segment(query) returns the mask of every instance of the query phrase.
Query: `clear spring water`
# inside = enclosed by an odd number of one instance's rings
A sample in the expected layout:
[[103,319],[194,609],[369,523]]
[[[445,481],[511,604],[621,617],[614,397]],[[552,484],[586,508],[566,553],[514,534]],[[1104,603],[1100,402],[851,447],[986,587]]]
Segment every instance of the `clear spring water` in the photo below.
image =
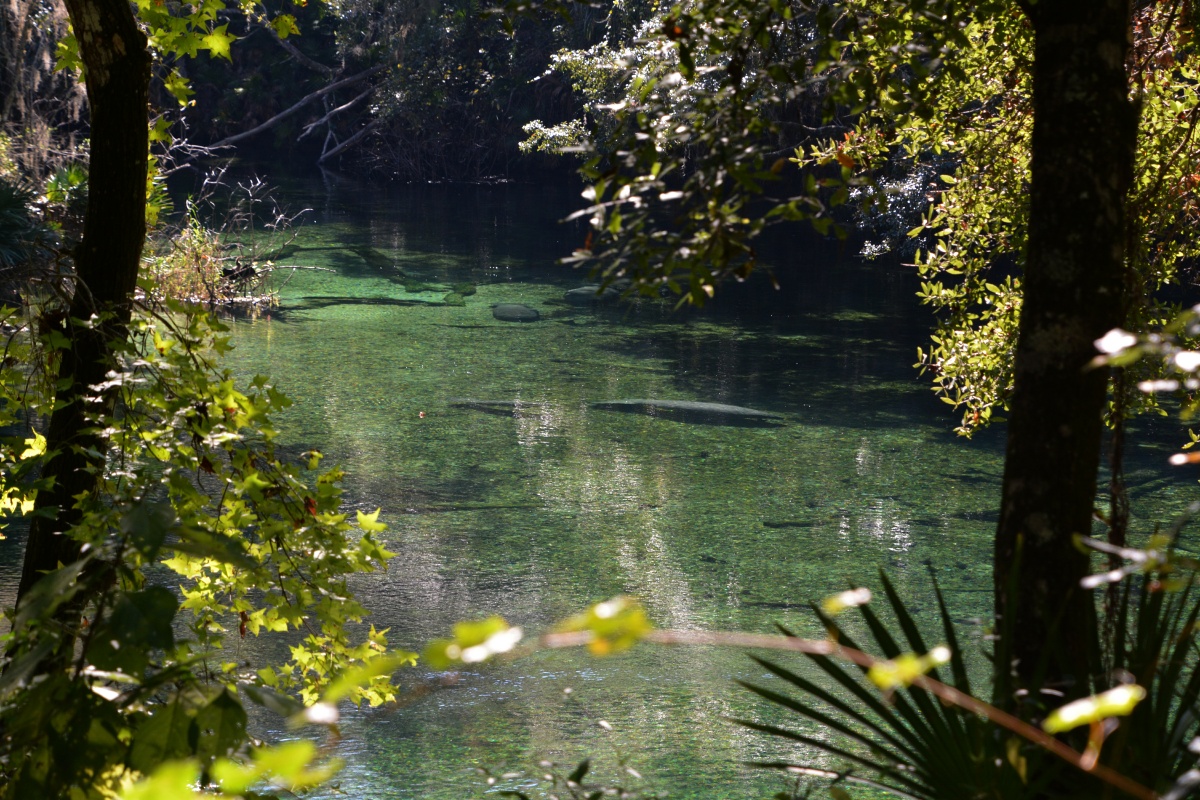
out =
[[[387,545],[399,554],[385,574],[360,580],[357,589],[394,645],[418,650],[460,620],[497,613],[533,632],[616,593],[636,595],[659,626],[772,632],[775,622],[820,637],[806,603],[887,569],[921,618],[934,622],[928,570],[934,569],[974,654],[990,607],[990,548],[1002,462],[1002,429],[966,441],[952,435],[953,420],[910,366],[929,323],[914,299],[915,277],[896,263],[864,263],[796,228],[767,244],[783,288],[776,293],[765,282],[730,288],[703,312],[673,313],[670,303],[575,309],[561,299],[585,277],[553,263],[581,241],[582,232],[556,222],[576,206],[578,186],[376,187],[328,178],[324,181],[283,181],[275,194],[293,210],[311,206],[285,263],[330,269],[298,271],[285,285],[281,307],[256,320],[235,322],[233,366],[242,374],[267,373],[297,402],[279,421],[286,448],[318,448],[347,471],[348,500],[354,507],[385,510]],[[741,766],[744,761],[783,758],[824,764],[822,757],[737,727],[729,717],[788,720],[732,682],[771,680],[737,650],[640,648],[605,660],[563,650],[478,669],[394,709],[346,710],[339,753],[348,763],[330,797],[483,798],[490,790],[475,768],[538,776],[540,759],[569,765],[589,755],[601,775],[613,777],[622,758],[645,777],[622,782],[679,798],[765,797],[789,785],[780,775]],[[1168,518],[1194,495],[1191,478],[1159,469],[1181,436],[1177,426],[1151,432],[1130,456],[1136,530]],[[783,415],[778,425],[727,426],[589,408],[587,403],[624,398],[679,399],[735,404]],[[510,301],[538,309],[542,320],[524,325],[495,320],[490,305]],[[522,401],[518,410],[482,410],[451,405],[451,398]],[[478,286],[462,307],[439,303],[452,283]],[[421,693],[440,679],[421,666],[400,677]],[[10,571],[18,564],[19,540],[0,543],[0,558]],[[246,647],[249,658],[269,658],[281,648],[262,641]],[[527,778],[507,778],[498,787],[533,786]]]

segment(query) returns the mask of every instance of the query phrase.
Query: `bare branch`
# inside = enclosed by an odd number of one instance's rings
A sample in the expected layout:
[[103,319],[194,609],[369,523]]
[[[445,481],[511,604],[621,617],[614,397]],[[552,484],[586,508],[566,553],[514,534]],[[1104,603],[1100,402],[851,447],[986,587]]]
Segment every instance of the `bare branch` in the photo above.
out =
[[334,116],[348,109],[367,97],[374,91],[374,87],[369,87],[353,99],[342,105],[331,110],[318,120],[306,126],[301,134],[297,139],[297,142],[305,138],[312,133],[314,129],[327,122]]
[[337,156],[354,145],[382,124],[381,120],[375,120],[358,132],[331,150],[323,154],[318,160],[317,164],[322,164],[331,159]]
[[232,145],[252,137],[273,127],[301,110],[310,103],[338,89],[359,83],[372,77],[388,68],[388,64],[381,64],[357,74],[332,83],[308,95],[292,106],[252,129],[226,138],[209,146],[213,148]]

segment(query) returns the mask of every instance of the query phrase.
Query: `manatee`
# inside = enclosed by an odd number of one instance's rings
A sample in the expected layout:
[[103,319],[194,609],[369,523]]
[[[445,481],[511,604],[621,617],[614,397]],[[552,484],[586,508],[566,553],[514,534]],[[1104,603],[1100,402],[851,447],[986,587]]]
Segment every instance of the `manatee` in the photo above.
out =
[[523,304],[509,303],[499,303],[492,307],[493,317],[499,320],[509,322],[533,322],[541,319],[538,311]]
[[366,246],[356,246],[347,248],[352,252],[357,255],[369,266],[377,269],[386,270],[390,270],[395,268],[394,260],[380,251],[372,247]]
[[591,409],[637,413],[688,422],[704,422],[735,425],[750,425],[765,426],[773,421],[784,419],[782,415],[734,405],[696,401],[645,399],[629,399],[588,403]]
[[517,400],[496,400],[469,398],[449,398],[447,402],[450,407],[463,408],[494,414],[507,415],[519,414],[523,409],[542,407],[542,403]]
[[564,295],[564,299],[570,304],[576,306],[583,306],[614,301],[620,298],[620,291],[612,286],[606,287],[602,290],[599,285],[591,284],[567,291]]
[[507,411],[516,411],[526,408],[540,408],[542,403],[531,403],[527,401],[489,401],[472,397],[452,397],[445,402],[457,408],[471,408],[481,410],[501,409]]

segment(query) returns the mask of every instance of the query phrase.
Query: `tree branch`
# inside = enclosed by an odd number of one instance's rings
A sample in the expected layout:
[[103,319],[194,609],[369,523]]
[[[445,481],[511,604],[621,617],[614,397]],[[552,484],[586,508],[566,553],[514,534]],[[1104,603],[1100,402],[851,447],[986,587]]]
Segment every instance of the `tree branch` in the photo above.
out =
[[310,94],[292,106],[252,129],[226,138],[210,145],[209,148],[214,148],[232,145],[252,137],[273,127],[301,110],[310,103],[338,89],[359,83],[372,77],[388,68],[387,64],[381,64],[357,74],[332,83]]
[[367,97],[374,91],[374,87],[369,87],[353,99],[342,105],[331,110],[318,120],[306,126],[301,134],[297,139],[297,142],[305,138],[312,133],[314,129],[327,122],[334,116],[348,109]]
[[325,153],[318,159],[317,163],[322,164],[331,159],[337,156],[357,143],[362,139],[381,125],[381,121],[375,120],[358,132],[331,150]]
[[303,66],[331,78],[337,75],[338,70],[318,62],[306,55],[291,42],[281,37],[275,28],[264,24],[263,26],[281,47],[298,62]]

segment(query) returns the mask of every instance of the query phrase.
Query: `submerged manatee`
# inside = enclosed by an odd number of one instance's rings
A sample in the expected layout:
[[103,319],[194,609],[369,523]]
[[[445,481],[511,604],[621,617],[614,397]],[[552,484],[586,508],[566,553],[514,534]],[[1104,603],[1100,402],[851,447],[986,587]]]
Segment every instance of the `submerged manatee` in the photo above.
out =
[[539,409],[543,404],[539,402],[530,402],[517,399],[513,400],[498,400],[467,398],[449,398],[447,402],[449,406],[456,408],[462,408],[485,412],[491,414],[507,416],[519,416],[524,409]]
[[601,290],[599,285],[593,284],[566,291],[563,298],[570,304],[576,306],[584,306],[615,301],[620,298],[620,291],[610,286]]
[[782,415],[734,405],[696,401],[645,399],[628,399],[591,403],[587,404],[592,409],[637,413],[688,422],[703,422],[723,424],[764,426],[783,419]]
[[533,322],[541,319],[538,311],[523,304],[509,303],[501,303],[493,306],[492,311],[493,317],[499,320],[509,322]]

